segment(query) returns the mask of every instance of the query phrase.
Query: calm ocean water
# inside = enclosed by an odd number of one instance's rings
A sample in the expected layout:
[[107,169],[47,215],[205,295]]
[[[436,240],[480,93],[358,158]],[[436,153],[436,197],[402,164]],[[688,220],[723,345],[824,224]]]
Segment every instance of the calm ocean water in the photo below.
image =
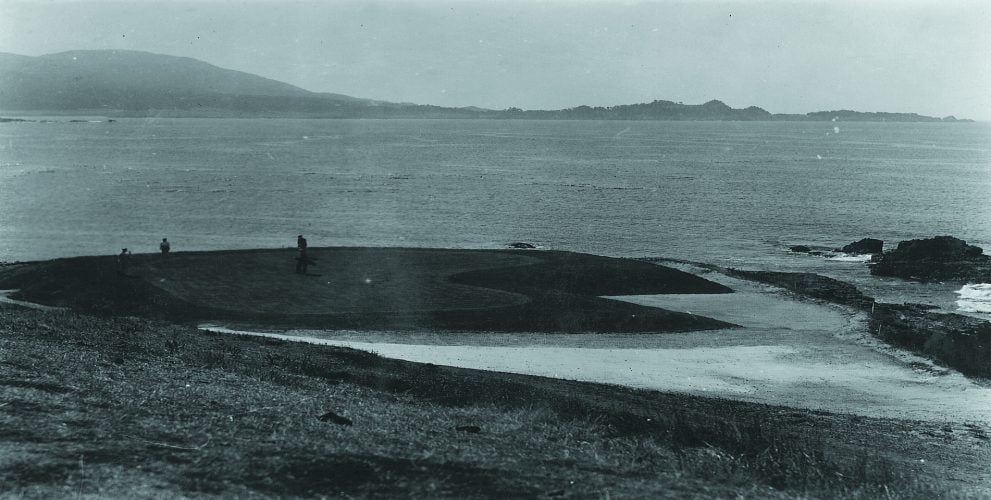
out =
[[[347,245],[499,248],[518,240],[546,247],[628,257],[666,256],[753,269],[814,271],[852,281],[883,299],[927,302],[956,310],[961,284],[925,285],[869,278],[864,264],[787,253],[788,245],[806,244],[836,247],[869,236],[893,245],[902,240],[950,233],[991,250],[991,124],[649,122],[573,121],[121,119],[113,123],[0,123],[0,261],[32,260],[66,256],[115,253],[125,246],[136,252],[154,252],[161,237],[168,237],[176,250],[293,246],[296,234],[304,233],[314,247]],[[981,309],[991,290],[979,286],[966,289],[965,307]]]

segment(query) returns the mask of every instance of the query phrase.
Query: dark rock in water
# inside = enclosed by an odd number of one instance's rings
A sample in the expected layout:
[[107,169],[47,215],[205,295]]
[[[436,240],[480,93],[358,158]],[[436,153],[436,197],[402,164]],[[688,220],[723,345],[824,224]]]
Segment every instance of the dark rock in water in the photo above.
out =
[[883,252],[883,241],[878,239],[869,238],[865,238],[847,245],[838,250],[849,254],[878,254]]
[[789,247],[789,251],[796,253],[805,253],[814,256],[831,256],[833,255],[828,248],[820,247],[816,247],[805,245],[794,245]]
[[329,421],[338,425],[351,426],[354,424],[350,419],[339,415],[333,412],[328,412],[318,418],[320,419],[318,420],[326,422]]
[[458,426],[454,429],[461,432],[474,433],[480,433],[482,429],[478,426],[472,425],[466,425],[464,426]]
[[509,245],[510,248],[519,249],[534,249],[537,247],[534,245],[529,243],[521,242],[514,242]]
[[968,244],[964,241],[950,236],[940,236],[932,238],[904,241],[899,244],[896,249],[883,254],[871,268],[872,275],[891,276],[923,281],[962,280],[985,281],[991,280],[991,258],[983,254],[982,248]]
[[983,249],[977,246],[969,245],[963,240],[950,236],[938,236],[933,238],[904,241],[898,244],[897,248],[887,255],[904,260],[925,260],[948,261],[981,257],[983,253]]

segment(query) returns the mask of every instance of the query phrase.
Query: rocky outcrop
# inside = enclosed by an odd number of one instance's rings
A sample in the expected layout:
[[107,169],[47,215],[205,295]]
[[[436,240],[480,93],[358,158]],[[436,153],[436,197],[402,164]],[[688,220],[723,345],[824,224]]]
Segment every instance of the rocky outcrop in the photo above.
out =
[[959,371],[966,375],[986,378],[991,377],[991,322],[957,314],[950,314],[930,311],[928,307],[910,304],[887,304],[877,303],[871,310],[869,321],[870,333],[889,343],[920,354]]
[[831,249],[824,247],[816,247],[805,245],[794,245],[789,247],[789,250],[794,253],[805,253],[812,256],[831,257],[836,254]]
[[883,250],[883,241],[878,239],[869,238],[865,238],[855,242],[851,243],[837,250],[849,254],[880,254]]
[[991,281],[991,258],[983,254],[983,249],[951,236],[940,236],[932,238],[904,241],[899,244],[896,249],[883,254],[871,268],[871,273],[880,276],[891,276],[920,281],[941,281],[950,280],[973,281]]
[[775,272],[769,271],[748,271],[733,269],[727,269],[726,274],[733,276],[774,285],[809,297],[863,309],[869,309],[875,300],[871,297],[866,296],[853,285],[839,280],[812,273]]

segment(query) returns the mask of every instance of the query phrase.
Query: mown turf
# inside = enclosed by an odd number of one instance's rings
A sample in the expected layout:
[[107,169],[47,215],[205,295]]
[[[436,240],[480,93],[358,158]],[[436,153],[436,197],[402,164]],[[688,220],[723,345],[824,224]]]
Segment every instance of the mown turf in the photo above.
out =
[[[357,351],[255,338],[204,333],[188,327],[131,318],[98,318],[71,313],[6,309],[0,313],[0,496],[48,498],[91,495],[117,498],[198,496],[251,497],[642,498],[746,498],[840,497],[867,498],[980,497],[989,453],[987,429],[977,426],[945,425],[862,418],[533,377],[458,369],[390,360]],[[353,423],[341,425],[319,418],[331,411]]]
[[373,248],[322,248],[309,251],[316,263],[307,275],[294,274],[295,250],[269,250],[177,253],[166,258],[159,255],[133,255],[125,276],[117,273],[113,257],[85,257],[19,265],[0,271],[0,288],[20,288],[20,297],[35,302],[110,315],[139,315],[179,321],[233,321],[289,327],[366,329],[543,332],[670,332],[727,328],[733,325],[708,318],[610,300],[598,296],[656,293],[729,293],[726,287],[680,271],[637,261],[566,252]]

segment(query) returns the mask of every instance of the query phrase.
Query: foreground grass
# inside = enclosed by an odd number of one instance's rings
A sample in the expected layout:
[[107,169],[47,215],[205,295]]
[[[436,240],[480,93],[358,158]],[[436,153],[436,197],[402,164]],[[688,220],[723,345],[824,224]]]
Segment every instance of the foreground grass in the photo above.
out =
[[[974,475],[989,458],[985,429],[859,418],[522,376],[455,369],[395,361],[352,350],[202,333],[187,327],[130,318],[97,318],[71,313],[0,309],[0,495],[16,497],[104,496],[115,497],[195,496],[262,497],[358,496],[487,498],[492,497],[846,497],[855,498],[981,495],[981,478]],[[319,419],[330,412],[350,420],[353,426]]]

